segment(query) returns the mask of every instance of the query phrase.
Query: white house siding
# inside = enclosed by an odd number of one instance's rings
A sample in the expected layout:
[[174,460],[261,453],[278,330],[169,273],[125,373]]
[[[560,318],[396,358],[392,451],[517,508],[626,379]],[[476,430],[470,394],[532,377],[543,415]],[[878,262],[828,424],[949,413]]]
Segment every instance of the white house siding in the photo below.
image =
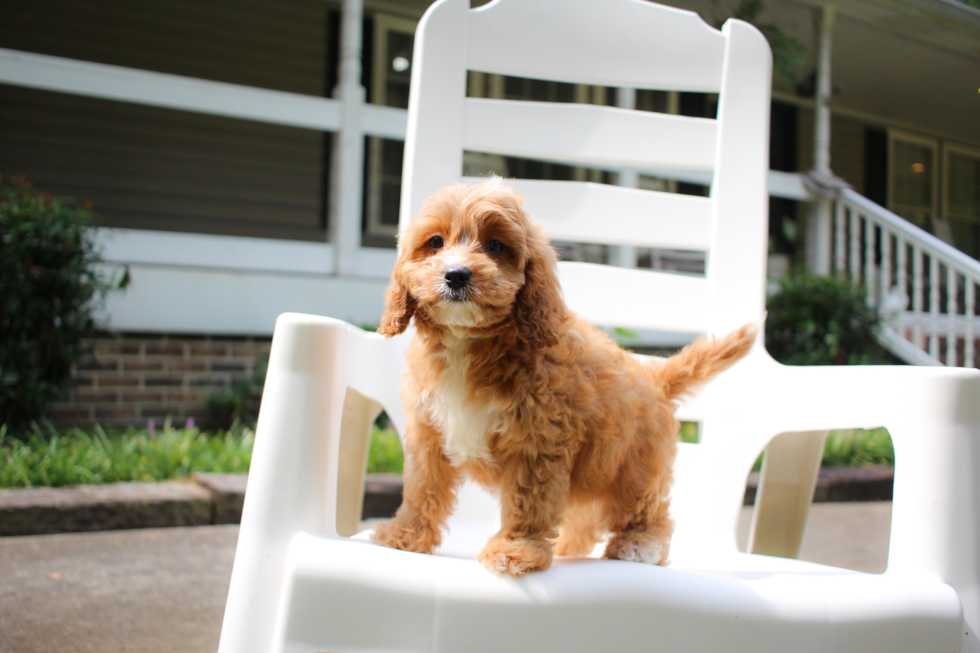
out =
[[54,194],[90,201],[109,227],[310,240],[325,240],[322,201],[325,136],[322,132],[3,85],[0,94],[0,174],[26,174],[37,187]]
[[[110,227],[323,241],[325,237],[324,187],[330,137],[323,132],[16,87],[0,84],[0,174],[27,174],[40,189],[91,201]],[[37,0],[8,7],[0,24],[0,47],[322,97],[327,87],[328,11],[325,4],[301,1],[194,2],[182,0],[153,0],[137,3],[112,0]]]
[[0,46],[51,55],[283,91],[323,96],[326,88],[328,4],[309,0],[110,0],[35,0],[5,4],[0,29]]

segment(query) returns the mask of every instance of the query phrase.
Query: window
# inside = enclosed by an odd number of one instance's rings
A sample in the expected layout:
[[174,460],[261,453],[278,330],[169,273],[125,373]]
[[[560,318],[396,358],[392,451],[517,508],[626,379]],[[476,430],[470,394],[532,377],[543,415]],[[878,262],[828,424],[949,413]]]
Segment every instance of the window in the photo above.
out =
[[944,149],[944,184],[943,215],[944,221],[950,231],[952,245],[974,258],[980,258],[980,151],[959,146],[946,145]]
[[[393,246],[398,227],[404,142],[368,136],[366,151],[365,244]],[[416,21],[380,14],[373,18],[374,29],[371,97],[374,104],[407,109]]]
[[980,149],[943,142],[934,139],[891,130],[888,135],[888,174],[887,203],[890,210],[974,258],[980,258]]
[[905,219],[946,241],[952,241],[948,226],[938,218],[937,203],[937,144],[935,140],[892,131],[890,135],[889,160],[888,208]]

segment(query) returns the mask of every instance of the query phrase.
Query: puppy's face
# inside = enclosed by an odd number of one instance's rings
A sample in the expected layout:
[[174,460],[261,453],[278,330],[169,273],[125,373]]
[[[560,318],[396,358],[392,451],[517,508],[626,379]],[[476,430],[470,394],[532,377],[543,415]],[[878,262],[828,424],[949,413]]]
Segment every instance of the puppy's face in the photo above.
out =
[[396,272],[410,300],[434,323],[448,327],[479,327],[497,323],[509,315],[519,292],[525,283],[525,269],[528,259],[528,230],[530,222],[520,205],[520,197],[509,191],[481,185],[472,188],[450,187],[432,197],[401,237],[401,255]]
[[532,348],[551,347],[558,342],[559,327],[567,317],[556,272],[557,256],[541,225],[533,225],[523,206],[523,196],[504,187],[498,177],[470,187],[454,186],[445,188],[430,199],[400,238],[400,254],[385,296],[385,310],[379,332],[389,337],[404,332],[416,311],[430,326],[467,329],[512,324],[520,340]]

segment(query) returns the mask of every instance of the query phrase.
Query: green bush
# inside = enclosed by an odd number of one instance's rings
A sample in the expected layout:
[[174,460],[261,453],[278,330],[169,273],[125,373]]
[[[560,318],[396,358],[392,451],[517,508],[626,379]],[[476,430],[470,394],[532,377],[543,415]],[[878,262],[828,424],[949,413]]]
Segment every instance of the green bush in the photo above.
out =
[[882,320],[876,309],[869,304],[864,289],[842,278],[794,273],[780,280],[778,289],[767,301],[768,316],[766,322],[766,346],[770,354],[781,363],[793,365],[853,365],[891,362],[889,358],[875,340],[875,334]]
[[806,68],[808,61],[806,44],[799,39],[784,32],[777,24],[760,20],[766,5],[760,0],[734,0],[730,3],[719,0],[712,0],[713,14],[709,20],[720,30],[728,18],[735,18],[752,24],[762,33],[769,43],[771,49],[774,69],[783,74],[792,85],[797,86],[799,72]]
[[241,380],[233,382],[227,391],[215,394],[208,399],[209,423],[210,428],[228,430],[234,423],[238,423],[254,426],[256,422],[263,392],[268,365],[268,353],[257,357],[255,363],[255,371],[251,378]]
[[101,260],[93,239],[95,215],[88,207],[67,199],[59,199],[33,189],[25,178],[19,177],[8,183],[0,176],[0,423],[19,428],[42,415],[46,404],[64,394],[72,366],[82,354],[82,340],[97,330],[94,311],[111,285],[95,269]]

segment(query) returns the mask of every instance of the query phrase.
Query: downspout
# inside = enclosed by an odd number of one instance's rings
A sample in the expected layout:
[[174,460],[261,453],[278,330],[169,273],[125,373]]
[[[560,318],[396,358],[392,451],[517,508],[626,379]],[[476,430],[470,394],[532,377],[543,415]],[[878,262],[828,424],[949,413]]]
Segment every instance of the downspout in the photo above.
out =
[[821,173],[830,174],[830,141],[831,117],[830,106],[832,90],[831,77],[832,47],[832,34],[835,10],[833,6],[826,5],[822,7],[819,33],[815,117],[814,146],[814,169]]
[[[636,246],[618,245],[609,248],[609,263],[614,266],[630,268],[637,268],[637,250]],[[636,109],[636,90],[632,88],[617,88],[617,107],[632,110]],[[618,185],[627,188],[639,188],[639,172],[634,168],[624,168],[618,172]]]
[[815,197],[812,203],[806,233],[806,266],[810,272],[822,275],[830,274],[831,254],[832,197],[820,192],[820,187],[828,184],[818,182],[834,180],[830,165],[831,116],[830,105],[832,92],[831,75],[832,37],[835,8],[825,4],[820,10],[816,93],[814,115],[814,168],[810,174],[818,183],[814,185],[808,184]]
[[362,119],[365,91],[361,83],[362,65],[363,0],[343,0],[338,84],[333,95],[342,102],[341,127],[334,140],[329,223],[330,241],[333,245],[334,273],[341,276],[356,276],[359,250],[361,246],[361,233],[363,200],[364,142]]

